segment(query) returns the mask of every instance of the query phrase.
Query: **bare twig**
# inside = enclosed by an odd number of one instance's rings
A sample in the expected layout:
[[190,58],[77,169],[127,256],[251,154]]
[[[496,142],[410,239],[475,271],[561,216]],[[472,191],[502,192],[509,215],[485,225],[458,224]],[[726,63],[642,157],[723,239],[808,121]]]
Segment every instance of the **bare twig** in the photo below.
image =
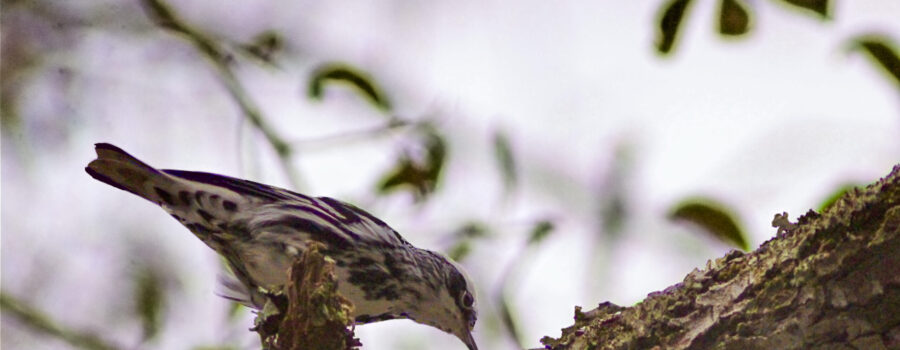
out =
[[3,312],[13,315],[25,325],[34,330],[60,339],[75,347],[84,349],[95,350],[114,350],[120,348],[94,334],[65,328],[52,320],[45,314],[10,295],[4,291],[0,291],[0,306]]
[[430,122],[429,120],[419,121],[413,121],[397,118],[393,118],[387,122],[383,124],[345,132],[314,138],[294,141],[291,145],[299,145],[306,151],[321,149],[330,146],[346,146],[348,143],[356,141],[363,141],[377,137],[394,130],[407,127],[411,128],[415,128]]
[[293,151],[289,144],[277,134],[275,130],[268,125],[265,118],[255,102],[250,97],[245,88],[237,78],[232,67],[233,58],[217,42],[201,31],[192,27],[176,15],[169,6],[160,0],[143,0],[142,3],[149,18],[160,27],[179,34],[189,41],[205,56],[218,72],[225,87],[247,120],[262,133],[278,155],[284,170],[293,188],[300,189],[300,182],[298,173],[291,164]]

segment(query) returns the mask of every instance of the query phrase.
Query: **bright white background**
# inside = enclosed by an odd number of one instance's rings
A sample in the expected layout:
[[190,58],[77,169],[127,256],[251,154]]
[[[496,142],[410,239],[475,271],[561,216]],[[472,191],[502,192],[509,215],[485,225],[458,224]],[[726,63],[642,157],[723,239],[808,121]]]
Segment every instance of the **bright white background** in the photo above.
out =
[[[900,39],[900,3],[893,1],[836,1],[833,21],[824,22],[770,1],[754,1],[753,31],[742,40],[726,40],[715,34],[714,2],[700,1],[690,11],[674,55],[663,59],[654,53],[655,20],[660,2],[518,1],[247,2],[179,1],[176,9],[191,23],[225,41],[244,42],[268,28],[282,33],[286,47],[275,70],[240,61],[239,76],[281,135],[298,144],[295,166],[303,178],[304,192],[354,201],[385,220],[417,246],[446,251],[451,233],[467,219],[489,222],[495,235],[478,242],[464,264],[479,287],[481,315],[475,336],[483,350],[514,348],[499,322],[492,299],[503,271],[523,245],[531,222],[545,217],[557,220],[556,231],[517,268],[511,295],[525,346],[539,347],[538,339],[572,323],[573,307],[607,301],[628,306],[678,281],[692,269],[723,254],[730,248],[664,218],[672,204],[690,195],[710,195],[734,207],[755,247],[773,236],[772,215],[787,210],[793,218],[817,206],[832,191],[846,182],[869,183],[886,174],[900,159],[900,102],[896,86],[862,55],[847,53],[848,39],[875,31]],[[182,40],[149,24],[135,2],[84,1],[51,7],[78,20],[59,48],[41,57],[41,66],[21,81],[20,124],[2,126],[2,289],[46,311],[61,324],[97,333],[127,348],[140,343],[140,324],[130,315],[133,272],[148,264],[168,271],[166,312],[161,337],[140,348],[176,349],[231,344],[247,350],[258,346],[247,310],[229,321],[229,303],[215,296],[218,258],[163,211],[135,197],[92,180],[82,169],[93,156],[93,142],[111,142],[156,166],[223,173],[288,187],[271,149],[244,121],[205,60]],[[305,98],[305,82],[315,65],[337,59],[368,71],[390,96],[398,116],[413,119],[436,116],[449,144],[449,163],[435,198],[418,206],[405,193],[378,198],[372,190],[408,140],[404,132],[335,145],[308,141],[380,125],[385,118],[349,89],[329,89],[323,102]],[[389,321],[357,328],[365,349],[463,349],[454,337],[408,321]],[[599,233],[596,214],[619,149],[627,154],[623,183],[629,213],[624,230],[614,239]],[[491,147],[491,134],[500,129],[511,138],[522,180],[517,192],[505,197]],[[3,313],[2,348],[57,349],[68,345],[31,332]],[[4,14],[4,42],[13,35],[55,37],[52,24],[37,33],[20,33],[10,28],[22,11]]]

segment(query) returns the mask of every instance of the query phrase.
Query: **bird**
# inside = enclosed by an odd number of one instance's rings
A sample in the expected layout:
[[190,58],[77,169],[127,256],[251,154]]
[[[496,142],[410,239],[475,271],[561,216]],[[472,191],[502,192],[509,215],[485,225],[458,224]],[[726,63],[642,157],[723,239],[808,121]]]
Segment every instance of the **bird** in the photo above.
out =
[[230,297],[258,310],[262,309],[272,291],[284,290],[289,282],[288,268],[310,243],[316,242],[324,246],[323,252],[335,261],[338,292],[354,304],[352,318],[359,324],[404,318],[439,329],[456,336],[471,350],[478,350],[472,334],[477,317],[474,285],[460,264],[439,253],[413,246],[396,231],[375,216],[351,204],[327,197],[314,197],[248,180],[204,172],[154,168],[112,144],[96,143],[95,149],[97,156],[84,170],[94,179],[143,198],[161,207],[225,260],[235,280],[224,284],[235,293]]

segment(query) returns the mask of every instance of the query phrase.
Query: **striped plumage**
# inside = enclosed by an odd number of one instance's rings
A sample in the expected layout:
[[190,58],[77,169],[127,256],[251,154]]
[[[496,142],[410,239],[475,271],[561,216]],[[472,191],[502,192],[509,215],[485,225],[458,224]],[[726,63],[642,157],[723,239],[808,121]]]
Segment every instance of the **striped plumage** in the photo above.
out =
[[272,186],[210,173],[155,169],[113,145],[102,143],[96,145],[97,158],[84,169],[95,179],[144,198],[160,206],[209,246],[225,258],[239,283],[231,283],[227,286],[237,294],[232,297],[259,309],[267,301],[260,288],[270,291],[280,290],[288,281],[287,268],[311,240],[326,245],[325,253],[336,261],[339,292],[355,304],[354,316],[358,324],[404,317],[441,329],[458,337],[472,350],[478,349],[470,333],[476,320],[473,286],[457,264],[440,254],[412,246],[384,222],[355,206],[328,197],[312,197]]

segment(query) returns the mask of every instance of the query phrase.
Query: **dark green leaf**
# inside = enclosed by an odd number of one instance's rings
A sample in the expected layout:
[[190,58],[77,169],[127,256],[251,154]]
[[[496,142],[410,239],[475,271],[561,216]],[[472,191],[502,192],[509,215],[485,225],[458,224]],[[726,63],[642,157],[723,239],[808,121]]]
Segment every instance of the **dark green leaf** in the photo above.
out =
[[547,220],[538,221],[532,229],[528,240],[528,244],[538,244],[544,239],[553,231],[554,227],[554,222]]
[[378,108],[383,111],[389,111],[391,107],[390,103],[382,90],[374,83],[372,78],[364,72],[345,64],[339,63],[329,63],[321,66],[314,71],[308,85],[308,97],[318,100],[323,99],[325,84],[338,83],[353,87]]
[[898,57],[898,49],[891,39],[882,35],[868,35],[855,38],[853,48],[862,50],[868,54],[886,74],[892,77],[895,84],[900,88],[900,57]]
[[828,209],[847,192],[857,187],[857,185],[853,184],[846,184],[841,186],[833,192],[823,201],[819,207],[819,213],[824,213]]
[[691,3],[691,0],[671,0],[662,6],[662,14],[659,19],[659,29],[657,33],[656,47],[659,53],[664,54],[668,54],[672,49],[678,36],[679,30],[684,18],[686,12]]
[[830,7],[829,0],[781,0],[786,3],[803,9],[809,10],[817,14],[822,18],[829,18],[829,9]]
[[504,184],[507,189],[508,190],[515,187],[518,182],[518,179],[516,163],[510,143],[506,135],[498,131],[493,134],[493,140],[494,152],[496,160],[503,178]]
[[149,268],[145,268],[135,276],[135,311],[140,318],[142,323],[144,339],[152,339],[157,335],[161,325],[162,311],[164,300],[163,284],[159,272]]
[[676,205],[669,216],[670,219],[676,221],[685,221],[698,225],[708,234],[724,242],[732,245],[745,251],[749,250],[749,245],[745,233],[741,230],[740,226],[737,222],[736,216],[722,204],[706,198],[698,198],[696,199],[690,199]]
[[446,146],[442,136],[438,135],[430,126],[426,131],[422,147],[426,150],[424,159],[418,160],[406,153],[398,159],[397,165],[382,178],[378,187],[379,193],[384,194],[405,187],[411,188],[416,196],[417,200],[422,200],[432,193],[436,187],[445,162],[446,152]]
[[749,29],[750,17],[747,5],[741,0],[722,0],[719,15],[719,32],[724,35],[736,36],[746,34]]

